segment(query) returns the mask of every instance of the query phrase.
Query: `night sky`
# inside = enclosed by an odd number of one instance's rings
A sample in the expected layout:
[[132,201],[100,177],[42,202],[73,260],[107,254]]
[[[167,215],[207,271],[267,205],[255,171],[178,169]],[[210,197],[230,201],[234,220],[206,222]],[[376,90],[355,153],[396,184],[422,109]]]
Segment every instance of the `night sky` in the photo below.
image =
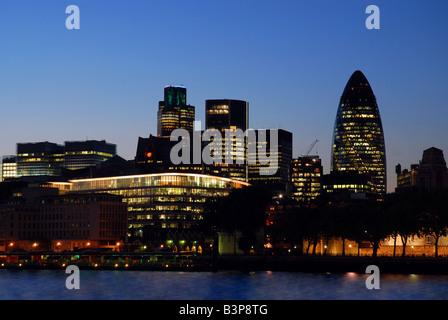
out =
[[[258,0],[170,0],[85,0],[1,0],[0,5],[0,156],[14,154],[17,142],[49,141],[62,144],[70,140],[101,139],[117,144],[118,154],[126,159],[134,159],[139,135],[144,138],[157,133],[156,117],[159,100],[163,100],[163,88],[167,85],[184,85],[187,89],[187,103],[196,106],[196,119],[205,122],[205,99],[241,99],[249,102],[251,129],[280,128],[294,132],[294,157],[304,153],[314,140],[320,140],[313,152],[321,156],[325,174],[329,172],[333,126],[340,97],[348,79],[355,70],[361,70],[368,79],[377,98],[385,132],[388,172],[388,190],[393,191],[396,185],[395,165],[401,162],[403,169],[421,160],[423,150],[433,146],[442,149],[448,155],[448,103],[446,97],[448,85],[448,1],[380,1],[344,0],[340,1]],[[65,25],[67,5],[76,4],[80,10],[80,30],[68,30]],[[367,5],[376,4],[380,10],[380,30],[368,30],[365,25]]]

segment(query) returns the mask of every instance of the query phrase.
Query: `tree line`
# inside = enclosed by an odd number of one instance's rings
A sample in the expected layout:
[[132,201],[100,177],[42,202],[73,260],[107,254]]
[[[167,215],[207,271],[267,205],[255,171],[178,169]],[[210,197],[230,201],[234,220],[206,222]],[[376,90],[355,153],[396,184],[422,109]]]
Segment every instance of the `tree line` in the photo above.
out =
[[306,254],[315,254],[317,244],[322,240],[337,239],[342,239],[341,255],[345,255],[345,240],[349,239],[358,243],[369,242],[372,247],[372,256],[376,257],[381,242],[390,238],[394,241],[393,256],[398,255],[396,243],[399,238],[402,244],[401,256],[405,256],[408,242],[414,238],[429,235],[434,238],[435,256],[438,257],[439,238],[448,235],[448,190],[425,191],[412,189],[386,195],[382,201],[374,200],[359,200],[355,202],[334,202],[322,198],[309,205],[301,205],[293,201],[283,201],[284,209],[282,213],[276,214],[271,225],[266,226],[266,208],[272,201],[271,194],[265,189],[254,187],[247,187],[242,189],[234,189],[228,197],[211,199],[205,204],[203,227],[216,235],[218,231],[230,233],[239,231],[242,236],[238,244],[241,250],[246,251],[256,242],[256,232],[264,227],[264,232],[269,235],[274,245],[276,241],[289,243],[291,247],[295,245],[301,245],[304,241],[308,244],[302,251]]

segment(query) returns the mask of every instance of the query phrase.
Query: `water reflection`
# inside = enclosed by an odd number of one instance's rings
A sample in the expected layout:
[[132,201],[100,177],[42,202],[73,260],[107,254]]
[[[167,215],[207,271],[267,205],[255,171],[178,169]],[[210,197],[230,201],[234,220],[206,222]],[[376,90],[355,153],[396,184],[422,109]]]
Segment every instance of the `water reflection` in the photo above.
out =
[[80,290],[68,290],[65,286],[66,275],[64,270],[0,270],[0,299],[83,299],[92,300],[96,299],[109,300],[139,299],[158,300],[200,300],[204,299],[217,300],[231,299],[240,300],[355,300],[359,299],[416,300],[448,299],[448,276],[400,275],[381,275],[381,288],[377,290],[368,290],[365,285],[368,274],[359,274],[350,272],[345,274],[276,272],[271,271],[246,273],[238,272],[158,272],[136,271],[93,271],[81,270]]

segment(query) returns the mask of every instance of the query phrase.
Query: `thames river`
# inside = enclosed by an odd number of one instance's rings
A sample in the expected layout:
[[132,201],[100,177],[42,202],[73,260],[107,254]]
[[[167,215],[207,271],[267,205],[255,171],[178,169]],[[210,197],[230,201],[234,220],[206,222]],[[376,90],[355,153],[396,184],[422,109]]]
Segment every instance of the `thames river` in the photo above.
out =
[[268,271],[248,272],[186,272],[142,271],[118,271],[80,270],[79,277],[79,289],[67,289],[66,280],[70,275],[63,270],[11,270],[1,269],[0,274],[0,299],[5,300],[13,299],[18,300],[185,300],[359,300],[444,300],[448,298],[448,276],[412,275],[380,275],[380,289],[367,289],[366,284],[368,274],[346,273],[337,274],[323,273],[273,272]]

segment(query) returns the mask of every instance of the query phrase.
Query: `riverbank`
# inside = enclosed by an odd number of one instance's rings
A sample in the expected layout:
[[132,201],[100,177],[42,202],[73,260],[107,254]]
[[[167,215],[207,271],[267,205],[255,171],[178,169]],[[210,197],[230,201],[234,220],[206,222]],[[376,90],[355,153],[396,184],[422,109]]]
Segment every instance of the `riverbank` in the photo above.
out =
[[194,253],[145,253],[109,252],[105,253],[71,252],[62,253],[32,252],[30,253],[0,253],[0,268],[7,269],[64,269],[69,265],[77,265],[80,269],[91,270],[130,270],[153,271],[193,271],[197,272],[204,271],[215,272],[232,270],[245,272],[258,271],[279,271],[317,273],[344,273],[348,272],[365,273],[368,265],[375,265],[379,267],[381,274],[407,274],[448,275],[448,258],[418,257],[392,257],[344,256],[287,256],[265,255],[243,256],[218,256],[215,260],[209,255],[198,255]]

